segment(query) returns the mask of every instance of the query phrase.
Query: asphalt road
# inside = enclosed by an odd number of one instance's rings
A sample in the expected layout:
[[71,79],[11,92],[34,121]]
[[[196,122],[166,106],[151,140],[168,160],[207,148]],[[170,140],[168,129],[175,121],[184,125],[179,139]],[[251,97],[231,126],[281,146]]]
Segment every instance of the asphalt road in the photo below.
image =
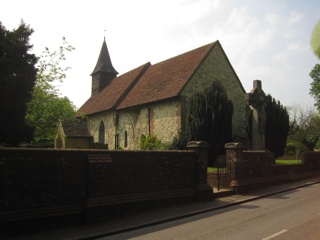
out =
[[320,184],[313,185],[282,193],[243,204],[187,218],[133,231],[107,237],[100,239],[146,239],[151,240],[162,239],[202,239],[237,240],[242,239],[249,240],[256,239],[260,240],[277,239],[287,239],[320,240]]

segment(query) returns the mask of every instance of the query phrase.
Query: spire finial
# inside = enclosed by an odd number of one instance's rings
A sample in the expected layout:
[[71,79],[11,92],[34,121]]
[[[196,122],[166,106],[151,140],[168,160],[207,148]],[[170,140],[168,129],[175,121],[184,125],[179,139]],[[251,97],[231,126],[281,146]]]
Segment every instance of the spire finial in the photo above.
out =
[[106,30],[104,30],[104,42],[105,40]]

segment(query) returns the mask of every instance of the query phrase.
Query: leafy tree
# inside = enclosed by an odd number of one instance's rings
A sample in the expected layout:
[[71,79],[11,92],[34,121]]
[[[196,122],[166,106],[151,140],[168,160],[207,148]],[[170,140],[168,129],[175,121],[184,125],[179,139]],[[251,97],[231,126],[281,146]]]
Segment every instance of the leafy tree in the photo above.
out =
[[0,145],[6,145],[13,146],[23,141],[30,139],[32,135],[32,129],[26,125],[25,121],[26,107],[32,96],[32,91],[35,84],[37,71],[35,65],[37,61],[36,55],[28,53],[32,48],[29,42],[30,37],[34,31],[21,20],[19,27],[10,31],[5,28],[0,21],[0,108],[1,112],[0,117]]
[[[297,148],[297,152],[298,151],[305,149],[312,151],[314,150],[320,138],[320,116],[316,111],[311,108],[307,109],[303,109],[302,107],[297,105],[292,107],[292,111],[293,121],[296,123],[294,127],[291,131],[288,138],[288,143],[292,143],[299,148]],[[302,143],[305,147],[301,146]],[[297,144],[297,142],[300,143],[301,144]]]
[[286,154],[291,155],[295,155],[295,159],[297,160],[300,154],[308,150],[306,146],[300,142],[298,141],[293,140],[289,140],[286,146]]
[[66,59],[65,52],[70,52],[75,49],[63,38],[63,43],[58,50],[51,52],[47,47],[39,59],[38,72],[36,85],[33,92],[32,99],[28,105],[28,109],[26,119],[29,125],[35,128],[34,137],[34,142],[44,142],[52,145],[54,140],[57,124],[59,118],[65,119],[74,118],[76,115],[76,108],[67,97],[61,97],[57,87],[58,84],[63,82],[66,77],[66,73],[71,67],[61,67],[62,62]]
[[212,86],[204,91],[196,94],[190,99],[187,110],[187,122],[186,135],[181,138],[187,141],[205,141],[209,143],[209,160],[208,164],[212,165],[217,156],[224,153],[225,149],[224,148],[225,143],[232,140],[232,122],[233,106],[226,94],[224,89],[219,82],[214,82]]
[[311,46],[314,52],[319,59],[320,57],[320,21],[318,21],[313,30],[311,37]]
[[287,110],[280,102],[275,100],[271,95],[266,95],[266,105],[265,109],[266,113],[265,139],[266,148],[273,152],[276,158],[284,155],[290,126],[289,121],[289,116]]
[[312,70],[309,75],[313,80],[314,81],[310,84],[311,86],[310,91],[310,95],[313,96],[316,102],[315,105],[317,108],[319,112],[320,110],[320,64],[316,64]]

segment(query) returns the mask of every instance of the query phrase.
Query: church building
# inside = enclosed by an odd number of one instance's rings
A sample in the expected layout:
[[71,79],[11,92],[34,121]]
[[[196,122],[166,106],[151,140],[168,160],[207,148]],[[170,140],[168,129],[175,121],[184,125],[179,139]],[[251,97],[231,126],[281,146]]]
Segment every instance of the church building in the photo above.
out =
[[93,143],[107,144],[109,149],[140,149],[140,138],[150,135],[155,135],[163,142],[170,143],[182,130],[187,117],[185,113],[185,104],[189,98],[209,87],[217,81],[225,91],[229,99],[233,104],[233,113],[232,126],[234,141],[247,141],[247,105],[244,97],[245,91],[237,75],[229,61],[219,41],[216,41],[155,64],[148,62],[126,73],[119,75],[112,64],[107,45],[104,39],[97,63],[91,74],[92,80],[91,96],[78,110],[79,115],[85,115],[88,129],[93,138]]

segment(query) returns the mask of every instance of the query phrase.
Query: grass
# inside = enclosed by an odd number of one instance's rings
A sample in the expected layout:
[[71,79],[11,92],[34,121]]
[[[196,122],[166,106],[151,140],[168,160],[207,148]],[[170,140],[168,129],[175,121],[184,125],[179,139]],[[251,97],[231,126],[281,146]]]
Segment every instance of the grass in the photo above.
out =
[[277,159],[276,162],[277,165],[290,165],[301,164],[302,160],[281,160]]
[[[276,162],[277,165],[290,165],[301,164],[302,160],[281,160],[277,159]],[[209,172],[217,172],[217,167],[208,167],[207,170]]]
[[213,172],[217,171],[217,167],[208,167],[207,170],[209,172]]

